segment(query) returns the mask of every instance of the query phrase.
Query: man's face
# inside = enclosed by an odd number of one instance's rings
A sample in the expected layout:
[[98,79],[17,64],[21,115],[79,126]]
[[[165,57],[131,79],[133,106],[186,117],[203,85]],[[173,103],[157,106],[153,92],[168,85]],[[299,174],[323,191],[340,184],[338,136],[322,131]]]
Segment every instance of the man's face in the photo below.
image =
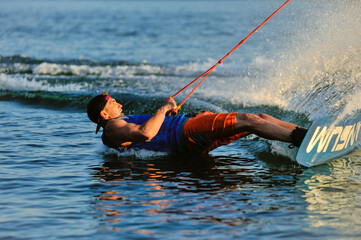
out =
[[107,120],[110,119],[116,118],[122,115],[123,115],[122,110],[122,105],[116,102],[117,101],[113,98],[110,98],[104,108],[101,112],[102,117]]

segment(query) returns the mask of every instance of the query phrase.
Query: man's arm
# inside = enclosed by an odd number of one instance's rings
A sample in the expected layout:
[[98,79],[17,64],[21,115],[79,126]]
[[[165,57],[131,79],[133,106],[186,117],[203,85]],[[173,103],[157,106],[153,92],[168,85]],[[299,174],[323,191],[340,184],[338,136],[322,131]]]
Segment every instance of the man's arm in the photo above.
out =
[[144,142],[149,141],[156,136],[164,121],[166,115],[171,111],[177,107],[175,101],[171,98],[166,98],[166,104],[159,109],[158,110],[155,115],[142,125],[132,124],[134,123],[127,123],[126,121],[118,119],[114,119],[109,121],[105,129],[106,134],[109,140],[113,143],[118,146],[125,146],[129,145],[134,142]]

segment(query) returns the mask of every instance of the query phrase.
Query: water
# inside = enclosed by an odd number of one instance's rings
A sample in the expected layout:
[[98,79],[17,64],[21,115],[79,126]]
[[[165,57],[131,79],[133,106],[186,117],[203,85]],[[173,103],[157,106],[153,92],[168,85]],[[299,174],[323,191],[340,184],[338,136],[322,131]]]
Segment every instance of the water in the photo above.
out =
[[[277,238],[358,239],[361,233],[361,190],[361,151],[326,164],[309,169],[299,166],[294,160],[295,150],[289,150],[286,144],[267,141],[251,136],[215,150],[208,155],[182,154],[173,155],[143,151],[120,155],[104,148],[100,142],[100,136],[94,134],[95,126],[88,120],[84,109],[89,98],[104,90],[109,92],[123,103],[126,113],[153,113],[170,96],[211,66],[283,3],[282,1],[100,1],[18,1],[0,2],[0,167],[0,239],[195,239],[273,239]],[[359,1],[295,1],[288,5],[217,68],[183,107],[182,112],[196,112],[200,110],[254,112],[264,112],[284,120],[307,126],[316,118],[332,113],[346,114],[361,108],[360,44],[361,6]],[[183,93],[175,99],[179,102],[187,95]]]

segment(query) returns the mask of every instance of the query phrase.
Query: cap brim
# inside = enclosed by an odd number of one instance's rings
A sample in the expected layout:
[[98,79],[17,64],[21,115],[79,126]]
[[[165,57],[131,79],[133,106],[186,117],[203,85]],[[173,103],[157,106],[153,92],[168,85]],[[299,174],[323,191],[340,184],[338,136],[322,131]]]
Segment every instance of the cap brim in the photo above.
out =
[[96,129],[95,134],[97,134],[101,127],[101,125],[102,124],[98,123]]

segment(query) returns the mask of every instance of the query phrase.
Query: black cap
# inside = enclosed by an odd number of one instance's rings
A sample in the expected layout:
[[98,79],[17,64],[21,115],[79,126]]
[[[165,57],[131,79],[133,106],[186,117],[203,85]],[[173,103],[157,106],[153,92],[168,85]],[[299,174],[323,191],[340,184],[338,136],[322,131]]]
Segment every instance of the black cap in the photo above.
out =
[[90,101],[87,106],[87,110],[88,118],[93,122],[97,124],[96,133],[95,131],[96,135],[100,129],[101,125],[102,115],[101,117],[100,113],[104,108],[110,98],[109,94],[106,92],[102,92],[101,95],[99,95],[90,100]]

